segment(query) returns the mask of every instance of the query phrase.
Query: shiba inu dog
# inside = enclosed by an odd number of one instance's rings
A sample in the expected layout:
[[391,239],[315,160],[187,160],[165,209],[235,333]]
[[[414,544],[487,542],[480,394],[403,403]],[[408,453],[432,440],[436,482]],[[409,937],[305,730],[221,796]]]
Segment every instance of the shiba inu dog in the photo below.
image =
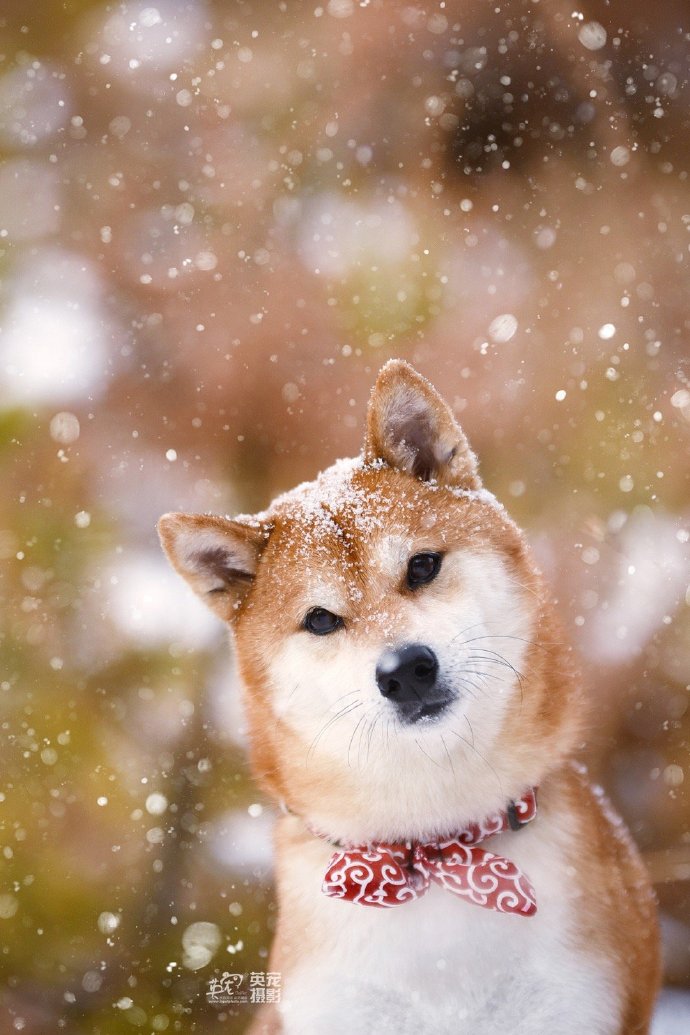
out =
[[276,499],[267,511],[247,518],[168,514],[159,523],[162,544],[173,566],[233,632],[243,685],[253,767],[258,781],[284,809],[275,833],[279,918],[269,969],[282,973],[282,1001],[258,1015],[250,1031],[287,1035],[363,1035],[374,1032],[422,1035],[630,1035],[647,1032],[660,974],[654,899],[640,859],[624,828],[573,758],[582,737],[580,691],[571,656],[522,533],[480,481],[476,460],[450,409],[428,382],[403,361],[385,364],[372,391],[363,452]]

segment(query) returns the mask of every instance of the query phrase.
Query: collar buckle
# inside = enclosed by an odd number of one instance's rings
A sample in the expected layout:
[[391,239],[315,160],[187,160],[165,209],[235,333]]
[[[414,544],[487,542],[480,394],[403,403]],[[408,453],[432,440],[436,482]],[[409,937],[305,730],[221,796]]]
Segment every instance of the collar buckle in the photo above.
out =
[[515,832],[520,830],[529,820],[522,821],[518,815],[515,802],[511,800],[506,809],[506,813],[510,829]]

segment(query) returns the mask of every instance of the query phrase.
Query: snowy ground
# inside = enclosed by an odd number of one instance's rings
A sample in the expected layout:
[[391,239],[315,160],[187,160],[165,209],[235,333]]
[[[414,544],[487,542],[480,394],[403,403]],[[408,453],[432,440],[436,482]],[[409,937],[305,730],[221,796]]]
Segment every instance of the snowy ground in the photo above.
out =
[[690,1031],[690,994],[686,992],[667,988],[662,994],[652,1028],[652,1035],[688,1035]]

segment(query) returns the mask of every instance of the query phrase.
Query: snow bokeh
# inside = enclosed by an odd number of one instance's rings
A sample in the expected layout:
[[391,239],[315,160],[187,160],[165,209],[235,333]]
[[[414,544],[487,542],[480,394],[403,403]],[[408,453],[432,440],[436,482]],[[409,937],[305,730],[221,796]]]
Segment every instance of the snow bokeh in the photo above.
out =
[[55,249],[50,249],[31,257],[6,288],[9,296],[0,337],[0,378],[6,402],[41,405],[66,403],[78,399],[98,397],[105,389],[107,376],[112,364],[109,345],[111,329],[102,309],[102,285],[95,270],[75,254]]
[[160,553],[140,553],[121,559],[102,575],[105,592],[104,609],[122,635],[132,642],[138,642],[144,646],[175,644],[181,648],[202,650],[220,637],[218,625],[209,612],[192,593],[178,594],[179,584],[175,575]]
[[408,359],[443,390],[480,459],[484,481],[527,531],[577,650],[594,713],[583,752],[632,827],[660,897],[669,988],[660,1005],[653,1035],[689,1030],[690,938],[688,934],[690,673],[690,380],[687,313],[690,194],[687,139],[690,45],[679,0],[651,11],[639,0],[615,8],[525,10],[516,0],[492,10],[474,0],[422,7],[333,0],[313,5],[217,5],[202,1],[84,2],[75,6],[16,5],[3,19],[0,64],[0,548],[4,607],[0,620],[0,683],[5,741],[0,795],[6,885],[0,893],[0,925],[10,981],[0,1010],[2,1031],[235,1031],[250,1018],[208,1006],[205,983],[225,970],[265,969],[274,920],[270,840],[273,811],[251,781],[238,676],[223,629],[164,563],[155,523],[163,511],[250,513],[343,455],[358,453],[373,373],[391,355]]

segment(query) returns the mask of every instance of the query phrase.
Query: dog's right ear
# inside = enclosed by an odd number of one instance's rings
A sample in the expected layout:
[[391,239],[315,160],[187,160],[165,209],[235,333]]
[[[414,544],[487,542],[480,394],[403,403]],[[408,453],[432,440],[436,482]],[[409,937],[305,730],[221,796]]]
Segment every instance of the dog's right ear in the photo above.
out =
[[364,446],[364,456],[367,461],[383,460],[390,466],[424,480],[435,480],[444,485],[475,491],[481,486],[476,459],[463,432],[455,420],[450,408],[430,383],[404,360],[390,360],[382,367],[372,391],[368,412],[367,429]]
[[251,519],[233,520],[211,515],[190,515],[179,513],[167,513],[158,521],[158,531],[162,546],[172,566],[211,609],[225,621],[229,621],[253,582],[261,552],[268,538],[268,529],[259,522]]

